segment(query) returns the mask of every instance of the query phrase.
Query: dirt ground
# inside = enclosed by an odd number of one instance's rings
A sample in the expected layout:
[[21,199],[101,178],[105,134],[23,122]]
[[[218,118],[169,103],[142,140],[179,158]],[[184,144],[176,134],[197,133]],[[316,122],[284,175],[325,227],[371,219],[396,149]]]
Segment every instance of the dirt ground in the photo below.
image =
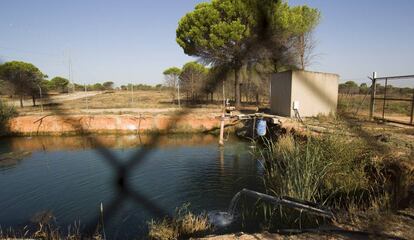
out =
[[[95,91],[91,91],[89,92],[79,92],[64,94],[53,94],[47,97],[44,97],[44,99],[36,99],[37,104],[39,104],[38,108],[39,106],[40,108],[40,103],[42,103],[46,105],[54,103],[62,103],[68,101],[89,97],[91,98],[99,94],[101,94],[104,92]],[[7,98],[8,97],[3,97],[3,98],[7,103],[16,107],[20,107],[20,100],[15,98],[11,99]],[[31,98],[25,98],[23,101],[24,106],[27,108],[31,108],[33,103]]]
[[[144,112],[151,113],[164,113],[174,111],[179,109],[177,100],[173,103],[169,90],[139,90],[132,93],[128,91],[80,92],[65,94],[52,95],[42,100],[37,99],[37,106],[33,107],[30,97],[24,101],[24,108],[20,108],[20,104],[18,99],[10,99],[5,96],[1,98],[10,104],[15,106],[20,115],[33,115],[52,114],[60,111],[69,114],[111,114],[140,113]],[[221,101],[216,101],[215,104],[197,104],[188,106],[192,108],[215,109],[220,109],[221,105]],[[181,96],[181,106],[186,108],[186,103],[185,96]],[[41,107],[41,103],[43,103],[43,113]]]
[[345,223],[337,223],[332,227],[328,228],[314,229],[310,229],[294,234],[278,234],[265,232],[263,233],[252,234],[240,233],[215,236],[210,236],[199,239],[206,240],[265,240],[269,239],[282,240],[320,239],[332,240],[371,239],[414,239],[414,209],[405,209],[394,214],[386,213],[382,215],[376,215],[376,219],[371,219],[366,215],[354,216]]

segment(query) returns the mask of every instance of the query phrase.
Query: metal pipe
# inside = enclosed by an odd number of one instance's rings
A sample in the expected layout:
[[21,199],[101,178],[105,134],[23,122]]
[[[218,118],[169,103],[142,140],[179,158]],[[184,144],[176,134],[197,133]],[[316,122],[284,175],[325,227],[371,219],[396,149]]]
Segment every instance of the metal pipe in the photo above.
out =
[[394,101],[406,101],[410,102],[414,100],[410,99],[404,98],[377,98],[377,97],[374,99],[379,100]]
[[390,80],[401,79],[414,78],[414,75],[406,75],[404,76],[395,76],[379,77],[375,77],[376,80],[386,80],[386,79]]
[[313,206],[310,205],[314,203],[306,203],[305,201],[297,200],[291,198],[275,196],[272,196],[254,191],[246,189],[243,189],[240,193],[253,198],[261,199],[276,205],[282,205],[293,208],[299,210],[304,210],[311,213],[332,219],[335,219],[334,215],[331,210],[326,210]]

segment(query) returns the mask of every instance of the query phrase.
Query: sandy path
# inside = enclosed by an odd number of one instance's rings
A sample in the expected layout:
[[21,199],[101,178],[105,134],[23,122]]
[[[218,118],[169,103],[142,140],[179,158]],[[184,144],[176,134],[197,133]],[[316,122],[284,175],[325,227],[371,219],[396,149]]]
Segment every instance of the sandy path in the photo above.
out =
[[[44,104],[55,103],[61,103],[61,102],[73,100],[80,99],[87,97],[92,97],[105,92],[99,91],[90,91],[88,92],[79,92],[71,93],[67,94],[53,95],[48,98],[44,98],[42,101],[40,99],[36,99],[36,104],[40,104],[41,101]],[[27,98],[23,100],[24,107],[25,106],[31,106],[32,104],[32,100],[31,98]],[[12,105],[17,106],[15,107],[20,106],[20,100],[16,99],[7,102]]]

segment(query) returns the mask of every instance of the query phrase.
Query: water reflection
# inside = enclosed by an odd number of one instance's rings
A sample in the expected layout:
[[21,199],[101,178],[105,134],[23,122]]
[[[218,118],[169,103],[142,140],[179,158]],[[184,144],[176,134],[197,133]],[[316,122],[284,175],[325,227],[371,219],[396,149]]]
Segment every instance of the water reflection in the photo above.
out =
[[0,170],[2,169],[6,169],[11,168],[16,166],[25,158],[31,155],[31,153],[26,151],[16,151],[18,152],[14,152],[0,153]]
[[[3,138],[0,145],[0,151],[5,152],[5,145],[8,145],[8,151],[17,151],[21,150],[30,151],[49,151],[89,149],[97,148],[91,138],[92,137],[98,141],[103,147],[115,149],[123,149],[132,148],[149,143],[152,137],[151,135],[97,135],[95,136],[48,136],[26,137],[21,137]],[[159,138],[158,147],[193,146],[199,146],[214,143],[218,141],[216,136],[212,135],[196,134],[175,134],[173,135],[164,135]]]

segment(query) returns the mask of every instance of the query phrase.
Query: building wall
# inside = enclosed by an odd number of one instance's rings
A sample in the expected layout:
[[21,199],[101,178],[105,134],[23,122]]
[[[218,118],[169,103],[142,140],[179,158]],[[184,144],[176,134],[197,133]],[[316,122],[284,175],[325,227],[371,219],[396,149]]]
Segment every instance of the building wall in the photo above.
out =
[[299,112],[302,117],[316,116],[319,114],[326,114],[335,113],[337,109],[338,89],[338,82],[339,76],[335,74],[303,71],[293,71],[292,78],[292,101],[299,101]]
[[292,112],[291,100],[292,84],[292,72],[290,71],[274,74],[271,79],[271,100],[270,104],[272,113],[277,115],[284,116],[291,116]]
[[275,74],[272,79],[271,106],[271,110],[273,114],[284,116],[293,117],[295,114],[293,110],[293,102],[296,101],[299,103],[299,112],[302,117],[308,117],[315,116],[319,114],[326,114],[335,113],[337,109],[338,89],[338,84],[339,76],[335,74],[314,72],[302,71],[289,71]]

